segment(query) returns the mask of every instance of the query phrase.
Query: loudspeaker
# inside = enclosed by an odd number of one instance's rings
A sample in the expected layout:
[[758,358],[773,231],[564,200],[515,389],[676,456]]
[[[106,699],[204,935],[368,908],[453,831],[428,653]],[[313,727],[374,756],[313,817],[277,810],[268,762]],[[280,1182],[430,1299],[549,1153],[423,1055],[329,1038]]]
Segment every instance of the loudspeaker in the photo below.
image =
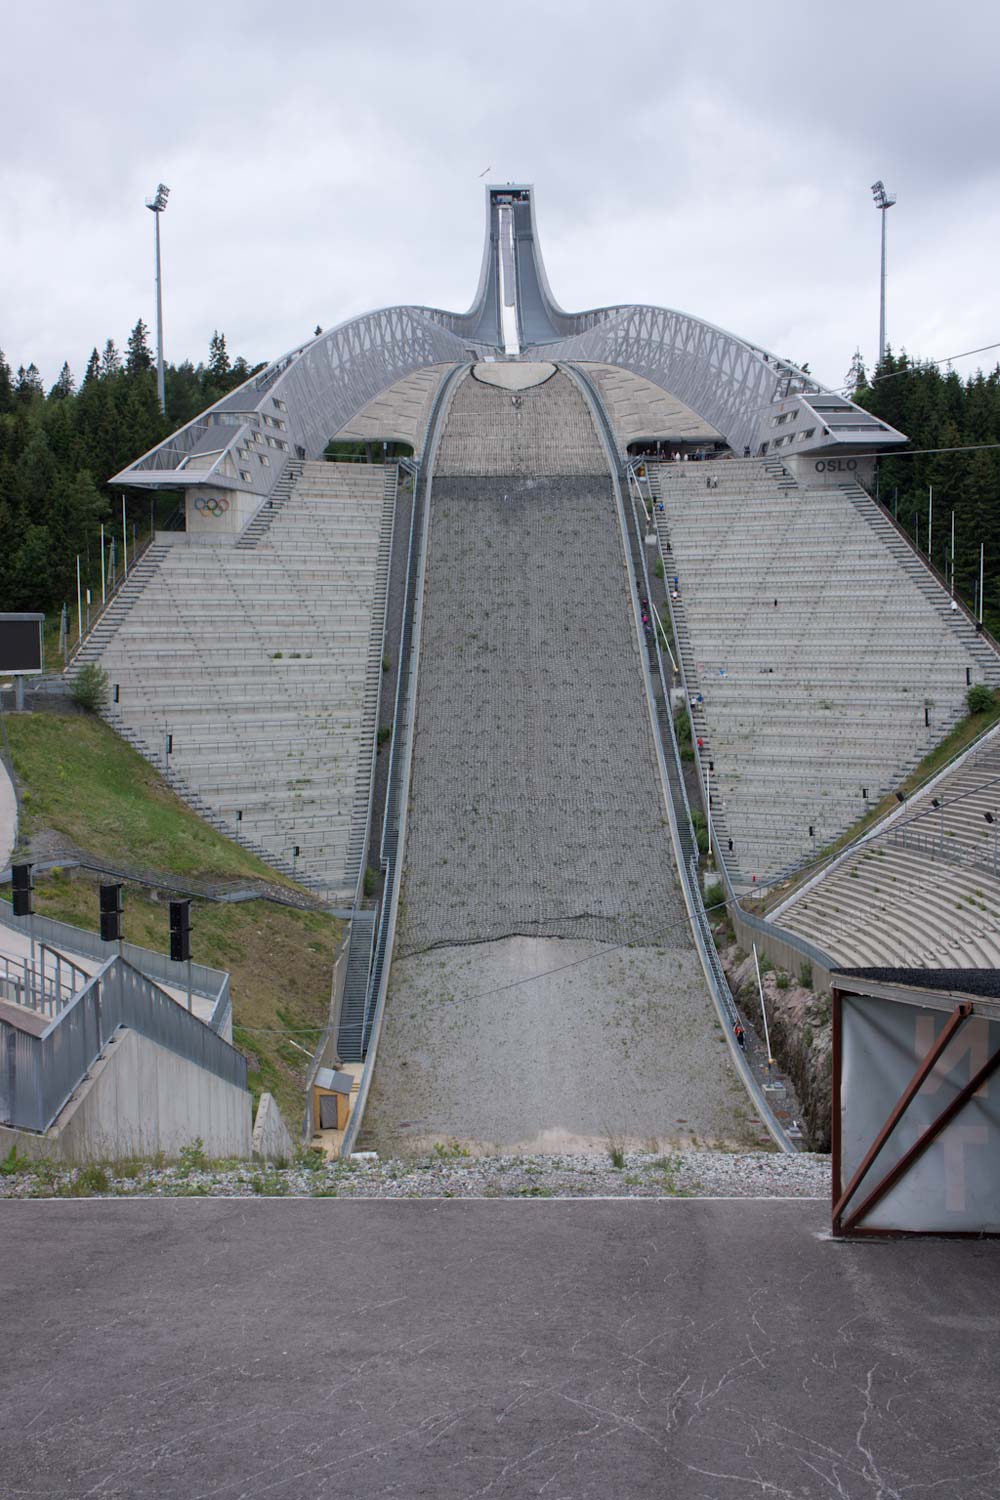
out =
[[190,914],[191,900],[170,901],[170,958],[174,961],[186,961],[191,958],[190,939]]
[[34,890],[31,864],[20,864],[11,867],[12,883],[12,902],[13,914],[18,917],[33,916],[34,908],[33,898]]
[[120,883],[100,885],[100,936],[104,942],[116,942],[122,939],[122,916],[123,904],[122,897],[123,885]]

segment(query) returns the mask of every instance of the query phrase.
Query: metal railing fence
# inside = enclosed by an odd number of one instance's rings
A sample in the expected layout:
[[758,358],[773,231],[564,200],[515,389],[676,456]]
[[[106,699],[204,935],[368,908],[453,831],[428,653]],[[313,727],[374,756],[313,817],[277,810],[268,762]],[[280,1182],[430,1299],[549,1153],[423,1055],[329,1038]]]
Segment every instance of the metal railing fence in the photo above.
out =
[[[781,1150],[792,1155],[797,1149],[778,1119],[743,1053],[734,1046],[732,1029],[740,1017],[717,949],[703,900],[700,882],[699,854],[674,726],[659,633],[654,630],[651,644],[648,683],[659,738],[660,762],[666,775],[672,825],[679,849],[678,872],[692,924],[696,946],[707,968],[706,973],[717,1015],[726,1022],[732,1058],[761,1118]],[[625,463],[619,458],[614,432],[598,392],[583,370],[571,369],[586,397],[599,425],[610,464],[623,526],[632,582],[642,580],[646,599],[652,600],[642,527]],[[638,591],[631,587],[633,609],[638,610]]]
[[402,623],[393,742],[394,755],[386,798],[382,847],[386,876],[365,1011],[364,1039],[365,1061],[357,1096],[341,1149],[342,1156],[351,1154],[360,1133],[376,1057],[389,974],[401,882],[401,859],[405,842],[406,799],[408,795],[420,654],[420,591],[426,555],[431,482],[441,425],[449,396],[468,365],[458,365],[443,379],[428,417],[423,465],[415,482],[404,614]]
[[[80,955],[104,961],[109,958],[109,946],[96,934],[57,920],[37,914],[29,919],[14,918],[10,903],[0,899],[0,930],[6,928],[51,947],[70,950]],[[124,959],[152,981],[187,990],[188,968],[186,963],[171,960],[167,955],[125,942],[120,950]],[[220,971],[192,962],[191,967],[191,992],[214,1002],[212,1026],[216,1030],[215,1015],[224,1016],[230,1003],[229,974],[225,971]]]
[[20,956],[0,951],[0,999],[51,1017],[57,1015],[89,979],[89,974],[65,955],[43,943],[37,943],[33,956]]
[[93,1065],[118,1026],[126,1027],[244,1091],[247,1086],[247,1063],[243,1056],[122,958],[116,956],[109,959],[39,1037],[0,1021],[0,1123],[38,1132],[47,1130]]

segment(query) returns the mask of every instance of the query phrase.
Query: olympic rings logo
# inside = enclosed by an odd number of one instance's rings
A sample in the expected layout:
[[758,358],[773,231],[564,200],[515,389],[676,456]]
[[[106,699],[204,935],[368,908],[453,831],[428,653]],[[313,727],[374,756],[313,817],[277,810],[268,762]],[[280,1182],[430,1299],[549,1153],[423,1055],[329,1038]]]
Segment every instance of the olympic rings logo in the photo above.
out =
[[197,511],[217,518],[225,514],[230,507],[230,499],[223,497],[204,497],[200,496],[195,498],[195,507]]

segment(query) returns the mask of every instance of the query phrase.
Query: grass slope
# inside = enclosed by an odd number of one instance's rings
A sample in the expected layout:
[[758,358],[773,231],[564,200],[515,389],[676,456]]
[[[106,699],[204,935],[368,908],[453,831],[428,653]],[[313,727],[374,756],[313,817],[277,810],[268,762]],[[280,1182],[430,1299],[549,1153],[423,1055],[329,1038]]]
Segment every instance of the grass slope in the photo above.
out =
[[287,885],[291,883],[254,856],[206,824],[169,788],[157,771],[135,750],[95,716],[44,714],[7,716],[7,734],[21,792],[25,827],[21,831],[22,844],[43,828],[54,829],[100,860],[138,865],[164,873],[219,878],[256,877]]
[[[155,770],[101,721],[90,717],[40,714],[8,717],[7,728],[28,826],[21,838],[53,828],[95,856],[168,874],[215,878],[261,877],[288,885],[267,866],[205,824],[172,793]],[[264,1089],[274,1094],[293,1135],[297,1137],[304,1107],[303,1087],[309,1060],[327,1020],[333,959],[343,937],[344,924],[321,912],[302,911],[261,900],[235,904],[196,902],[192,909],[192,955],[197,962],[231,971],[235,1042],[248,1058],[254,1103]],[[36,911],[95,932],[98,928],[98,879],[80,871],[54,871],[36,873]],[[125,893],[125,936],[132,942],[161,951],[168,951],[169,904],[143,886],[128,884]]]

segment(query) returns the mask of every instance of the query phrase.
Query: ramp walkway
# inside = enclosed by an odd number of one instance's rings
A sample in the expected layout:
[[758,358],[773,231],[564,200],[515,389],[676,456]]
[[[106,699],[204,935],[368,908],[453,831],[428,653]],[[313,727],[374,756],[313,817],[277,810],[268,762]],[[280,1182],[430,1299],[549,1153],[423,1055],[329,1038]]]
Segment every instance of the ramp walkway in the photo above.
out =
[[780,466],[751,459],[704,464],[674,463],[651,466],[661,555],[692,705],[703,773],[709,776],[720,844],[734,884],[768,880],[794,867],[849,828],[872,802],[893,789],[962,716],[970,683],[1000,684],[1000,661],[968,622],[859,486],[830,489],[799,487]]
[[733,1071],[693,943],[678,880],[644,691],[619,518],[604,452],[586,404],[573,382],[560,371],[534,388],[513,393],[465,376],[453,392],[434,469],[405,864],[393,966],[362,1139],[382,1150],[405,1150],[428,1138],[557,1150],[572,1141],[703,1139],[757,1141],[761,1130]]
[[357,885],[366,825],[381,668],[382,636],[395,492],[395,470],[376,465],[305,463],[289,497],[246,546],[163,545],[117,619],[117,628],[91,650],[109,674],[113,698],[107,716],[217,827],[260,853],[272,864],[330,896],[349,897]]

